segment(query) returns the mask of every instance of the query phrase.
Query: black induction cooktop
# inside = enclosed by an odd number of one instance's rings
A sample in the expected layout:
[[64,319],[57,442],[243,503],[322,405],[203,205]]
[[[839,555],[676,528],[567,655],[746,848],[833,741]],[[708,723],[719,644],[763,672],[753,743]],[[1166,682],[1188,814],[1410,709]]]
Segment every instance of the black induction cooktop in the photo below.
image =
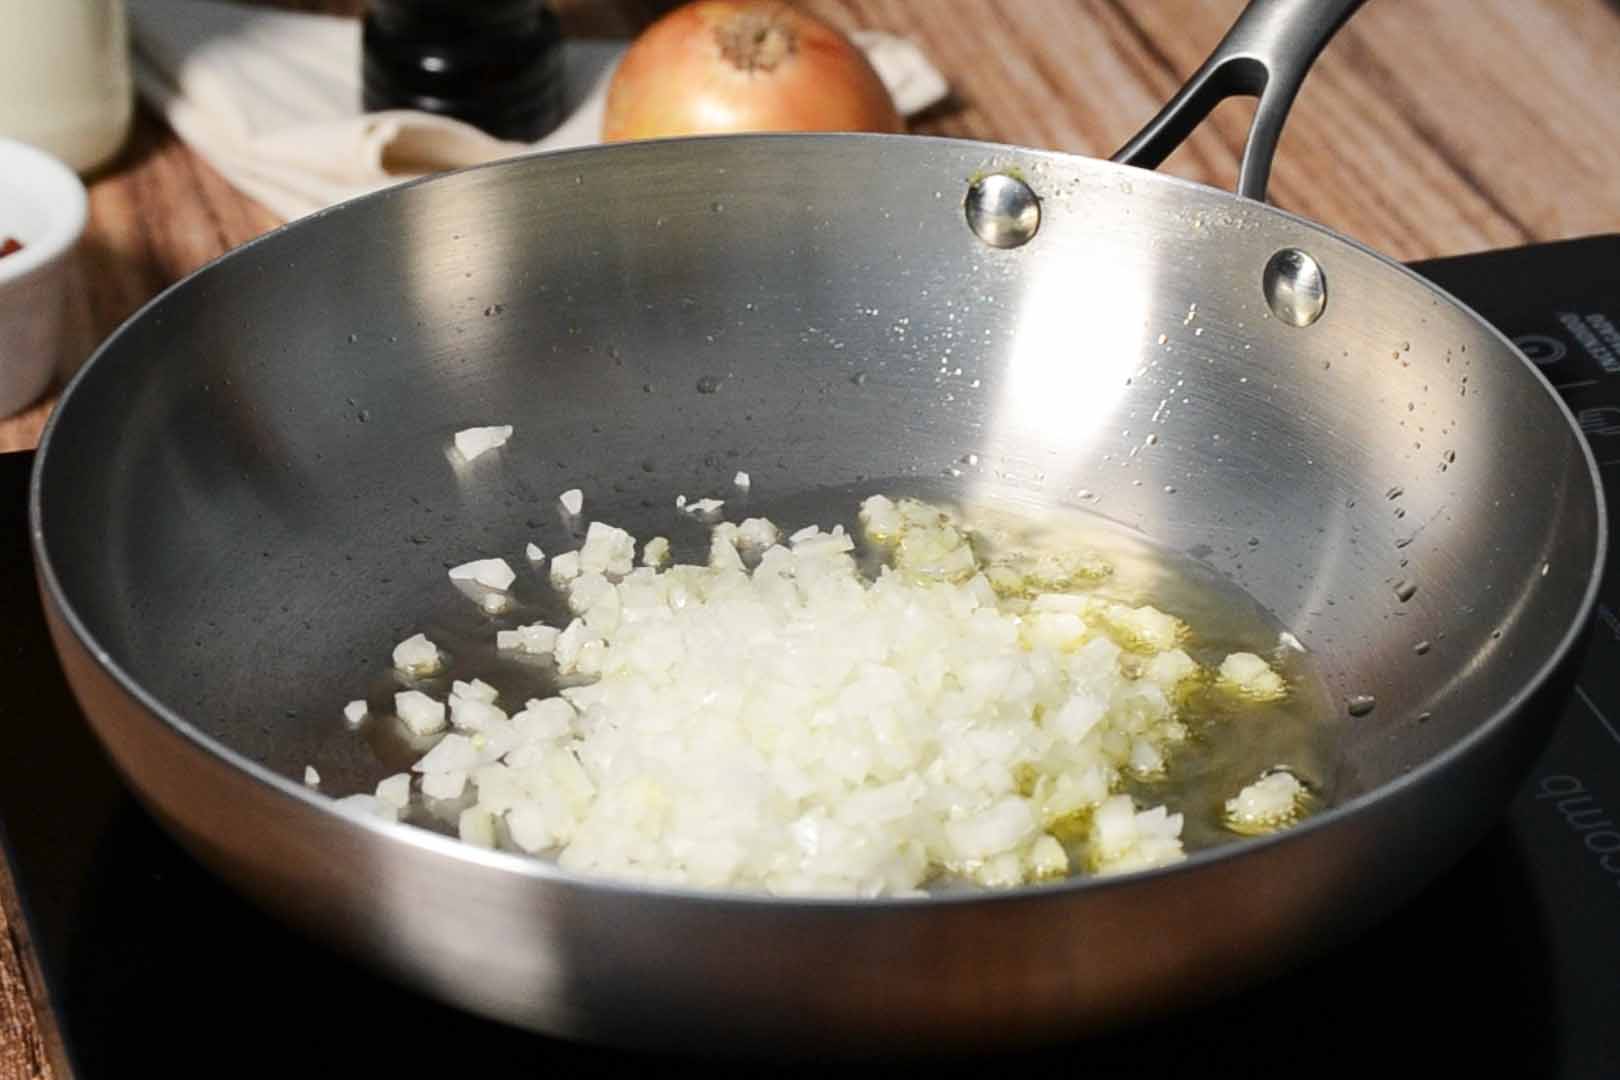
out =
[[[821,1074],[832,1068],[815,1062],[765,1065],[624,1054],[536,1036],[479,1020],[378,979],[267,918],[193,862],[136,805],[93,740],[63,681],[43,627],[26,540],[24,494],[31,455],[0,455],[0,731],[0,833],[21,911],[9,911],[59,1076],[101,1079],[156,1066],[164,1075],[536,1076]],[[1551,745],[1506,816],[1485,841],[1412,903],[1350,946],[1280,980],[1197,1012],[1118,1034],[1018,1056],[837,1069],[841,1073],[1012,1076],[1407,1076],[1620,1077],[1620,574],[1611,569],[1584,674]],[[1620,485],[1620,237],[1608,236],[1430,262],[1417,268],[1473,306],[1515,340],[1564,394],[1603,465],[1612,518]]]

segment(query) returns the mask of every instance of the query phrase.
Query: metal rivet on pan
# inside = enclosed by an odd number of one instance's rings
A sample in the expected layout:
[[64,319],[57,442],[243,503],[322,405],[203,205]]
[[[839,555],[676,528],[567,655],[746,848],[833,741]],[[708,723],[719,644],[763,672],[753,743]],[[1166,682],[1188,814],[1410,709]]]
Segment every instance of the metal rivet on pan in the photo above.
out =
[[1265,298],[1273,314],[1283,322],[1296,327],[1309,326],[1320,318],[1328,301],[1325,273],[1315,259],[1305,252],[1294,248],[1285,248],[1273,254],[1264,268],[1262,285]]
[[1011,175],[996,172],[975,180],[968,190],[964,204],[967,222],[977,236],[986,243],[997,248],[1014,248],[1027,243],[1039,229],[1041,212],[1039,198],[1025,182]]

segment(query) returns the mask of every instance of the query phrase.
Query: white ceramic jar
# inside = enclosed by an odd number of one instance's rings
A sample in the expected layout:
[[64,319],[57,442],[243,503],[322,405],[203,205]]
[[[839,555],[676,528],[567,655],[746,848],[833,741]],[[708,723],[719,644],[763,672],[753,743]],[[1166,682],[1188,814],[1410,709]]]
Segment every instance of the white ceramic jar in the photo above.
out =
[[133,102],[125,0],[0,0],[0,134],[41,148],[85,174],[113,158],[129,131]]

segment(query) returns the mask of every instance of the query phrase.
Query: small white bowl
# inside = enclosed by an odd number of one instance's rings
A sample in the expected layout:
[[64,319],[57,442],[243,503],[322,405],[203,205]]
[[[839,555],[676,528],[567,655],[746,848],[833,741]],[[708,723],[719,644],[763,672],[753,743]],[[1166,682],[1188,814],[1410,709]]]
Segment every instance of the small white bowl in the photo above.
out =
[[25,144],[0,137],[0,244],[9,236],[23,244],[22,250],[0,258],[0,417],[14,415],[37,398],[45,390],[57,368],[63,342],[71,254],[86,225],[88,196],[77,174],[52,156]]

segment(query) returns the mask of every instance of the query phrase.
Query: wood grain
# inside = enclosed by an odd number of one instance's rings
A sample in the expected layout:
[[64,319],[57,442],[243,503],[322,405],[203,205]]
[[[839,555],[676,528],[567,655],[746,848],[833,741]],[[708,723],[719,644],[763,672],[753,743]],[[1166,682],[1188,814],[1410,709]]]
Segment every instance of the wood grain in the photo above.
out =
[[[1620,229],[1620,81],[1612,74],[1620,48],[1620,8],[1610,0],[1406,0],[1369,4],[1327,49],[1299,97],[1271,180],[1273,200],[1402,260]],[[921,44],[953,85],[953,99],[912,125],[916,132],[1009,142],[1093,155],[1111,152],[1149,117],[1224,33],[1242,0],[799,0],[839,26],[880,28],[909,35]],[[81,359],[114,327],[170,282],[278,223],[271,213],[239,194],[143,110],[124,154],[91,183],[91,217],[71,298],[71,355]],[[0,1080],[48,1076],[10,934],[0,934]],[[1165,165],[1166,170],[1201,182],[1231,186],[1251,110],[1235,102],[1221,108]],[[627,36],[673,4],[667,0],[556,0],[568,33]],[[0,451],[33,446],[53,402],[50,396],[16,418],[0,421]],[[365,0],[278,0],[282,7],[357,14]]]
[[0,1080],[52,1080],[55,1075],[48,1057],[35,1000],[25,967],[26,927],[16,915],[18,907],[9,869],[0,858]]
[[9,932],[0,941],[0,1078],[7,1080],[46,1080],[54,1075],[45,1057],[42,1040],[26,984],[22,979],[18,953]]

